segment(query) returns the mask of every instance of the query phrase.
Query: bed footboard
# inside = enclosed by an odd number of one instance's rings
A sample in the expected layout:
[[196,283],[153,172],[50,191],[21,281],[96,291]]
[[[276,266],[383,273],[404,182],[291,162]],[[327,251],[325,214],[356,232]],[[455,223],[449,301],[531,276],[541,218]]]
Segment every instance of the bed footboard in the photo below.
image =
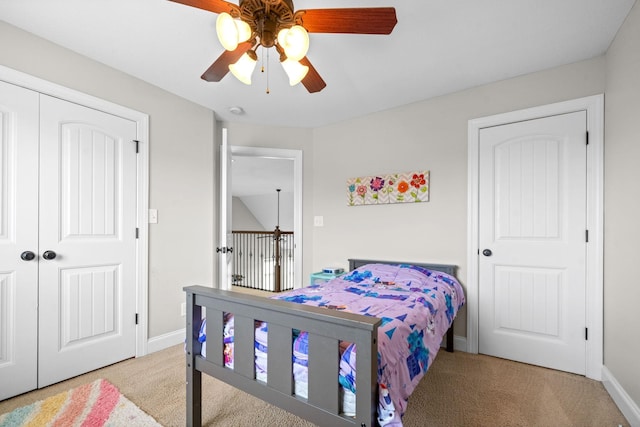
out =
[[[200,426],[202,421],[202,372],[319,425],[370,427],[376,425],[377,391],[377,330],[380,322],[378,318],[258,297],[199,286],[186,287],[187,309],[186,374],[187,382],[187,426]],[[340,389],[338,381],[340,341],[356,343],[356,417],[340,416]],[[294,330],[309,332],[308,373],[308,399],[294,395],[292,348]],[[268,323],[268,335],[267,382],[257,380],[255,375],[254,324],[256,320]],[[234,317],[234,369],[225,367],[223,355],[223,313],[232,313]],[[201,345],[197,339],[200,323],[205,314],[207,319],[207,345],[206,358],[201,355]]]

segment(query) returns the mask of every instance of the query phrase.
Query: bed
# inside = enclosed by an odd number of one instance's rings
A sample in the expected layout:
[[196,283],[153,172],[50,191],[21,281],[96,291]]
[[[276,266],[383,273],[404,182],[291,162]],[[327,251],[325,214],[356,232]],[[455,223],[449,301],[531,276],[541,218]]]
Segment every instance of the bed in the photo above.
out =
[[[392,401],[384,384],[394,385],[395,380],[386,381],[386,371],[381,368],[390,365],[388,355],[389,339],[396,328],[391,331],[389,322],[398,320],[382,316],[356,314],[346,310],[354,307],[365,308],[356,310],[365,313],[370,306],[358,306],[362,301],[351,298],[344,306],[326,303],[333,285],[349,289],[349,296],[365,294],[394,301],[385,301],[389,308],[397,309],[398,292],[402,293],[401,298],[420,302],[412,305],[431,314],[419,336],[429,336],[432,341],[437,339],[436,348],[423,348],[414,363],[417,367],[410,377],[409,392],[413,389],[432,361],[446,331],[447,351],[453,351],[453,318],[465,300],[461,288],[455,277],[455,266],[449,265],[350,259],[349,274],[316,288],[310,287],[279,294],[270,299],[200,286],[186,287],[187,303],[186,375],[187,379],[187,426],[201,426],[201,380],[204,373],[321,426],[376,426],[378,417],[386,417],[382,403]],[[404,281],[381,280],[391,266],[408,277],[429,276],[431,289],[403,288]],[[293,350],[298,348],[302,331],[305,338],[305,394],[299,394],[297,377],[294,373],[299,366]],[[258,331],[261,325],[268,325],[268,356],[263,361],[266,375],[261,376],[257,361]],[[342,382],[346,355],[351,357],[352,381],[354,410],[345,411],[345,386]],[[233,363],[230,368],[227,356],[228,345],[225,341],[230,312],[233,316]],[[397,413],[391,425],[400,425],[406,399],[399,399],[393,394]],[[202,339],[203,321],[207,324],[206,341]],[[358,349],[349,354],[345,349]],[[408,315],[394,316],[403,319]]]

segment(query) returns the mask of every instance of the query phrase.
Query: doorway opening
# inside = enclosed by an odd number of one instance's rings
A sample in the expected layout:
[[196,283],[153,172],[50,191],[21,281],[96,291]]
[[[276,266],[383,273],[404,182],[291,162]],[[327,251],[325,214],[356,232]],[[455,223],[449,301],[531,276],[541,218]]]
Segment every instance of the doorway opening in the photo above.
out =
[[[288,289],[301,287],[302,265],[302,150],[296,150],[228,145],[227,154],[221,156],[221,162],[225,163],[221,177],[221,199],[220,219],[222,247],[233,248],[231,252],[220,256],[220,281],[222,289],[231,289],[233,285],[252,288],[254,283],[258,283],[257,289],[272,291],[276,280]],[[253,250],[234,246],[234,231],[242,232],[246,240],[248,234],[256,245]],[[278,245],[278,259],[272,245],[267,245],[272,249],[261,255],[259,248],[265,246],[262,241],[268,241]],[[245,260],[244,271],[240,272],[234,265],[240,259]],[[226,142],[226,133],[223,129],[223,147]],[[275,228],[288,234],[278,233],[276,241]],[[286,289],[280,285],[280,290]]]

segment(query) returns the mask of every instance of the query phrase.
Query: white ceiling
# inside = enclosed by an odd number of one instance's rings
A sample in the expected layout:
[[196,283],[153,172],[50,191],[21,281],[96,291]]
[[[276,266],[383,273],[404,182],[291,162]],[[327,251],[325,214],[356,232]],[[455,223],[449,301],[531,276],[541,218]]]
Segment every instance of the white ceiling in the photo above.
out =
[[[598,56],[606,51],[635,0],[294,0],[296,10],[317,8],[395,6],[399,22],[390,36],[311,34],[311,45],[307,56],[328,85],[319,93],[309,94],[302,85],[290,87],[283,71],[271,51],[266,74],[254,73],[252,86],[243,85],[230,74],[218,83],[207,83],[199,77],[223,51],[215,35],[215,14],[165,0],[0,0],[0,19],[30,32],[214,110],[221,120],[285,126],[316,127],[500,80]],[[231,106],[241,106],[246,113],[238,116],[228,112]],[[268,73],[270,95],[266,93]]]
[[277,189],[281,189],[281,193],[288,193],[293,194],[294,174],[294,161],[289,159],[279,159],[263,157],[243,156],[233,155],[231,168],[232,174],[231,179],[233,196],[241,197],[270,194],[277,196]]

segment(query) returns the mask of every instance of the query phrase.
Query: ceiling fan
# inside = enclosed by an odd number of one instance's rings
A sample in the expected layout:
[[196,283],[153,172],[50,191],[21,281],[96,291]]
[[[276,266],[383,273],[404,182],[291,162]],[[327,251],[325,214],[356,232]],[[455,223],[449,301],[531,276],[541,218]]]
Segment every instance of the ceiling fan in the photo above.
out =
[[169,0],[219,14],[216,25],[218,37],[226,50],[204,73],[201,78],[210,82],[218,82],[230,71],[246,84],[251,84],[251,75],[257,61],[256,49],[261,46],[265,48],[275,48],[292,85],[301,82],[310,93],[321,91],[327,85],[306,56],[309,41],[307,33],[381,34],[386,35],[391,33],[397,21],[394,7],[306,9],[295,11],[292,0],[240,0],[238,5],[222,0]]

